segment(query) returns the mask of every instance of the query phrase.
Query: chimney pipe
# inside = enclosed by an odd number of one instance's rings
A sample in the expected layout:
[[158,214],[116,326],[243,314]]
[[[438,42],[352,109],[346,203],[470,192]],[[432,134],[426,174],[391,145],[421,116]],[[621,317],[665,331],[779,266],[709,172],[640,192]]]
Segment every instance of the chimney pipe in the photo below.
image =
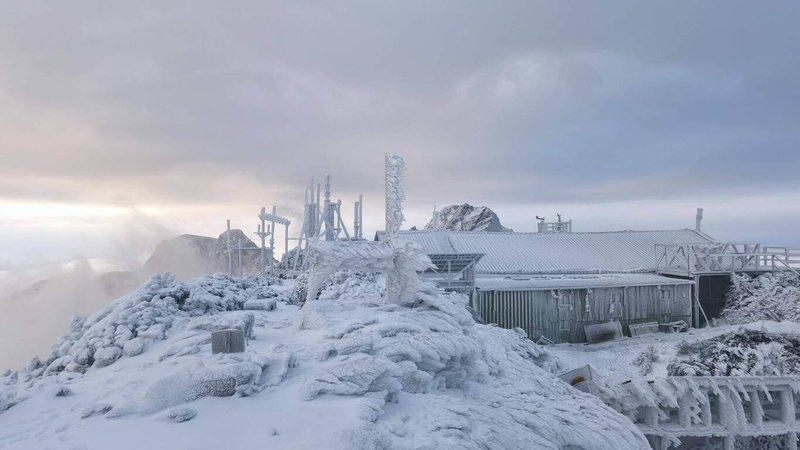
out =
[[696,217],[696,230],[700,232],[702,228],[701,225],[703,218],[703,208],[697,208]]

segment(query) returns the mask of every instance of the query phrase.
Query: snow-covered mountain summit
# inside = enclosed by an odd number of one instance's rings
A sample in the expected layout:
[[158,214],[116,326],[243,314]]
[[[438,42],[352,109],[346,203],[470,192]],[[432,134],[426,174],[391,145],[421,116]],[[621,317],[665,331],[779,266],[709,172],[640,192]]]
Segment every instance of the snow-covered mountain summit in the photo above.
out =
[[[172,275],[157,275],[135,292],[118,299],[86,319],[74,318],[69,332],[54,345],[50,356],[0,377],[0,448],[446,448],[647,449],[647,441],[629,420],[602,404],[597,398],[571,388],[545,369],[547,357],[543,349],[514,331],[476,323],[466,307],[465,297],[422,287],[412,307],[386,303],[383,275],[341,272],[330,280],[318,300],[297,306],[295,281],[231,277],[219,274],[180,284]],[[240,328],[248,338],[245,353],[211,355],[210,334],[211,330]]]
[[502,226],[498,217],[491,209],[485,206],[474,206],[465,203],[465,204],[447,206],[437,213],[439,216],[438,227],[434,223],[435,217],[425,226],[424,230],[432,230],[435,228],[443,230],[458,231],[478,231],[501,232],[512,232],[513,230],[506,228]]

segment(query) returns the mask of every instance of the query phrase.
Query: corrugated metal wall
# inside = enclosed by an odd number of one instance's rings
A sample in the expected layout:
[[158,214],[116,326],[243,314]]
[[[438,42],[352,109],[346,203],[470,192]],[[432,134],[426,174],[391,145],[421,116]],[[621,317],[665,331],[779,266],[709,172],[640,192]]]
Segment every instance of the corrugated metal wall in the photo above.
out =
[[555,297],[551,290],[505,291],[477,291],[476,307],[486,323],[494,323],[505,328],[522,328],[532,340],[543,336],[555,342],[585,342],[584,326],[618,319],[623,326],[623,333],[629,334],[628,325],[645,322],[658,322],[662,323],[680,320],[690,323],[691,313],[691,298],[690,285],[644,286],[621,288],[570,289],[558,291]]

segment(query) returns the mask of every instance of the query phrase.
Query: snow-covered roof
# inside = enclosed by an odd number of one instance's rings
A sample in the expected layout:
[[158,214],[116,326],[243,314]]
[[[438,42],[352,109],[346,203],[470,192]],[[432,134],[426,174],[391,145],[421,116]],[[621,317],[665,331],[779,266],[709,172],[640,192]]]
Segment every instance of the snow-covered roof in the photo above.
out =
[[476,278],[475,283],[476,287],[481,290],[538,290],[584,288],[647,286],[685,284],[693,284],[691,280],[672,278],[650,274],[581,274],[559,275],[534,275],[513,277],[495,278],[486,277]]
[[[655,272],[655,244],[690,244],[715,242],[708,235],[691,229],[678,230],[550,233],[459,232],[455,231],[400,231],[401,237],[420,243],[428,254],[481,253],[485,255],[476,266],[476,273],[493,274],[526,273],[593,272]],[[383,238],[382,233],[378,233],[378,238]]]

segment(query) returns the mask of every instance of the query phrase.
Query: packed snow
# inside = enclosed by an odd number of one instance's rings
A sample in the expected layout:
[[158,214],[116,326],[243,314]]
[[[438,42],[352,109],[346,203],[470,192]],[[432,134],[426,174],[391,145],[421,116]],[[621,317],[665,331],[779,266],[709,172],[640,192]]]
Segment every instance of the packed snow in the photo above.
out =
[[[405,304],[386,302],[384,275],[342,270],[329,278],[317,299],[298,306],[303,281],[229,277],[219,273],[182,284],[169,275],[158,275],[132,294],[120,298],[86,319],[73,318],[69,333],[55,344],[50,355],[0,378],[0,448],[527,448],[641,449],[649,447],[641,432],[626,418],[603,404],[599,399],[568,386],[550,372],[560,370],[543,349],[515,331],[476,323],[462,295],[444,294],[426,285],[419,285],[413,302]],[[248,336],[245,353],[211,355],[210,331],[238,327]]]

